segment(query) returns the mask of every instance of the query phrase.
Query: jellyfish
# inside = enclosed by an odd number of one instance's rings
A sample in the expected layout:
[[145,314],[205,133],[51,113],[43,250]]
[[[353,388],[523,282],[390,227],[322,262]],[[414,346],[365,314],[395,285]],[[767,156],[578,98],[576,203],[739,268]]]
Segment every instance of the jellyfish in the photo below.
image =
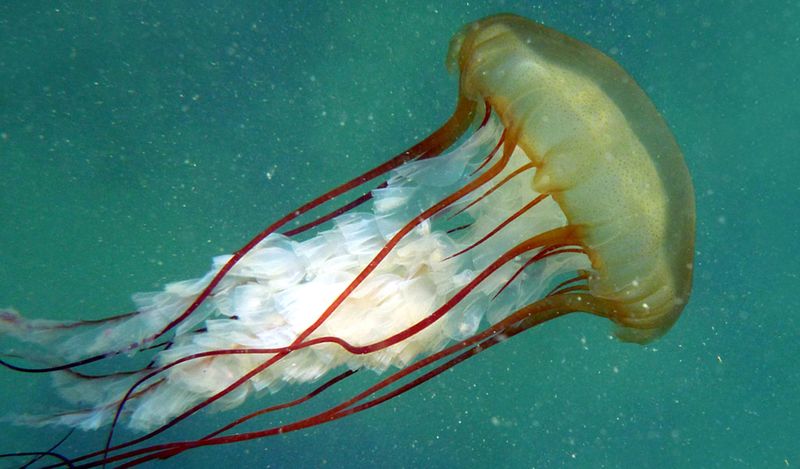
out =
[[[693,187],[680,149],[664,120],[635,80],[608,56],[583,43],[533,21],[513,15],[497,15],[468,24],[451,40],[446,66],[459,76],[458,99],[452,116],[426,139],[382,164],[312,200],[274,222],[232,255],[214,257],[210,271],[200,278],[168,284],[162,291],[134,295],[135,311],[99,320],[62,322],[26,318],[10,307],[0,311],[3,366],[20,372],[51,372],[56,390],[72,407],[52,415],[16,415],[16,423],[107,430],[106,445],[69,459],[49,451],[65,465],[95,466],[114,463],[130,466],[174,456],[195,447],[231,443],[305,429],[361,412],[405,393],[463,361],[526,330],[567,314],[585,313],[612,321],[619,340],[644,344],[658,338],[674,324],[687,303],[691,288],[695,216]],[[281,396],[306,383],[319,383],[311,392],[238,417],[210,434],[180,441],[148,445],[149,439],[185,421],[204,409],[227,410],[269,394]],[[360,370],[375,371],[373,382],[360,392],[307,417],[246,432],[235,432],[243,422],[268,417],[302,405]],[[114,441],[113,430],[123,424],[142,435],[129,441]],[[111,362],[112,373],[91,373],[91,363]]]

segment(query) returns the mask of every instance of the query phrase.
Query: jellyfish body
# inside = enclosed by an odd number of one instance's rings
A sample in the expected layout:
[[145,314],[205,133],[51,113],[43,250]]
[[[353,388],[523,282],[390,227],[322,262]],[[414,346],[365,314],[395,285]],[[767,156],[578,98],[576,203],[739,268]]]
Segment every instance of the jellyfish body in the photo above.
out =
[[572,225],[583,227],[581,241],[592,261],[591,294],[615,303],[617,310],[613,317],[622,328],[617,333],[630,340],[645,341],[658,337],[674,323],[688,299],[692,276],[695,214],[693,187],[680,149],[660,114],[632,77],[603,53],[556,31],[515,16],[501,14],[469,25],[452,40],[448,63],[461,70],[462,91],[468,97],[487,100],[537,169],[532,185],[539,192],[553,195]]
[[[460,72],[459,104],[452,118],[439,130],[413,148],[279,220],[237,253],[215,259],[211,271],[202,278],[168,285],[163,292],[136,295],[137,312],[101,321],[67,323],[27,320],[9,308],[0,314],[0,333],[18,342],[4,352],[43,364],[56,375],[57,388],[77,409],[52,416],[19,416],[20,424],[59,424],[87,429],[123,421],[136,430],[158,433],[206,407],[233,408],[253,393],[318,380],[336,369],[396,370],[362,393],[310,418],[244,435],[224,435],[236,422],[202,439],[122,452],[141,440],[121,444],[77,459],[97,463],[166,457],[196,446],[233,442],[312,426],[358,412],[398,395],[501,340],[546,321],[573,312],[585,312],[613,320],[621,339],[646,343],[667,331],[686,304],[691,284],[694,226],[693,190],[681,153],[663,119],[633,79],[608,57],[586,45],[536,23],[503,14],[468,24],[452,41],[447,65]],[[168,337],[150,365],[133,373],[88,378],[74,368],[97,359],[150,349]],[[383,182],[344,207],[283,235],[276,231],[296,216],[380,176]],[[369,397],[406,378],[411,381],[382,396]],[[473,123],[478,127],[470,137],[454,144]]]

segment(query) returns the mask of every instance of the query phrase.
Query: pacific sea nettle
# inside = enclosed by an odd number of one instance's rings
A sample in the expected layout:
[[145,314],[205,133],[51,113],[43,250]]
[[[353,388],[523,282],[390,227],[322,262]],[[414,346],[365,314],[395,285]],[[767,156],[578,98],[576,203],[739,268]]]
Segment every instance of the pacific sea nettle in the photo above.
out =
[[[234,255],[218,257],[203,278],[169,284],[160,292],[135,295],[136,312],[97,321],[60,322],[25,319],[12,309],[2,310],[3,364],[18,371],[53,372],[58,390],[75,408],[53,415],[21,415],[16,422],[35,425],[58,424],[84,429],[110,428],[105,448],[69,459],[50,452],[65,464],[99,465],[118,461],[130,465],[177,454],[193,447],[234,442],[311,427],[370,408],[407,391],[471,356],[527,329],[566,314],[581,312],[611,319],[621,340],[645,343],[668,331],[686,305],[691,284],[695,211],[691,181],[680,150],[663,119],[635,81],[613,60],[587,45],[524,18],[501,14],[466,25],[451,41],[447,64],[460,75],[457,107],[448,121],[423,141],[381,165],[311,201],[272,224]],[[252,394],[320,380],[312,392],[238,418],[213,433],[148,447],[145,441],[209,406],[232,409]],[[384,373],[360,393],[306,418],[255,432],[234,433],[241,422],[300,405],[362,368]],[[134,372],[92,375],[85,365],[107,359],[125,369],[125,361],[141,353],[153,357],[149,365]],[[121,423],[143,434],[132,441],[114,442],[111,431]],[[316,213],[317,217],[289,229],[289,223]],[[322,203],[338,203],[332,210],[320,213]]]

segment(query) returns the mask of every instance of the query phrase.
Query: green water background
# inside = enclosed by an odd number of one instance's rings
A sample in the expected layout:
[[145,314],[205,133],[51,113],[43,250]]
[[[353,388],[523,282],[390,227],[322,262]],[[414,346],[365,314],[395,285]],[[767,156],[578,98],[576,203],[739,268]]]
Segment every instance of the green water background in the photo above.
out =
[[[314,195],[410,146],[447,118],[454,104],[456,81],[442,67],[449,38],[464,23],[504,10],[530,17],[587,42],[612,55],[637,79],[666,117],[682,147],[695,184],[698,214],[696,279],[692,299],[680,321],[665,338],[645,348],[609,339],[609,324],[589,317],[567,318],[529,332],[491,350],[422,387],[366,413],[306,431],[244,444],[195,451],[162,464],[228,467],[600,467],[797,467],[800,463],[800,399],[798,269],[800,102],[800,4],[793,1],[649,1],[568,2],[277,2],[3,2],[0,15],[0,306],[14,306],[32,317],[93,318],[130,309],[130,293],[158,289],[166,282],[202,275],[214,255],[234,250],[273,220]],[[58,406],[45,378],[0,371],[0,411],[3,415]],[[3,426],[0,451],[40,450],[59,440],[64,431]],[[199,415],[167,439],[197,437],[202,429],[230,419],[233,414]],[[69,456],[96,448],[102,434],[75,434],[60,450]],[[339,401],[369,379],[362,377],[322,397],[319,406]],[[287,395],[247,403],[252,410]],[[247,428],[269,425],[269,418]]]

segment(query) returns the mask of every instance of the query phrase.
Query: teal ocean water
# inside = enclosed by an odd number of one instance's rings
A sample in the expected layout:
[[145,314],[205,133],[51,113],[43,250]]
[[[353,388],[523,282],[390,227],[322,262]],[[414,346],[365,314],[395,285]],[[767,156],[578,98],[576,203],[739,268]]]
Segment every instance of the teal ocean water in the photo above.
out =
[[[131,293],[158,289],[166,282],[200,276],[208,269],[211,257],[237,249],[269,223],[306,200],[405,149],[445,121],[455,104],[456,82],[443,65],[449,39],[463,24],[495,12],[514,12],[556,28],[611,54],[637,79],[665,116],[683,149],[695,184],[698,216],[694,291],[682,318],[663,339],[644,347],[611,340],[609,323],[595,318],[572,316],[524,333],[410,392],[364,413],[308,430],[240,444],[197,450],[160,463],[165,467],[563,467],[800,467],[800,357],[798,222],[800,218],[800,3],[789,1],[616,1],[478,2],[180,2],[3,2],[0,14],[0,307],[13,306],[31,317],[92,319],[131,309]],[[0,414],[59,408],[49,378],[0,370]],[[2,423],[0,453],[45,450],[66,434],[63,429],[33,429]],[[165,434],[161,441],[194,438],[240,414],[201,414]],[[69,457],[99,448],[105,433],[74,433],[57,451]],[[374,377],[356,375],[353,380],[320,396],[315,409],[341,401]],[[244,406],[250,411],[299,394],[287,389]],[[267,418],[245,425],[249,431],[277,423]],[[25,459],[0,459],[0,467],[18,467]]]

